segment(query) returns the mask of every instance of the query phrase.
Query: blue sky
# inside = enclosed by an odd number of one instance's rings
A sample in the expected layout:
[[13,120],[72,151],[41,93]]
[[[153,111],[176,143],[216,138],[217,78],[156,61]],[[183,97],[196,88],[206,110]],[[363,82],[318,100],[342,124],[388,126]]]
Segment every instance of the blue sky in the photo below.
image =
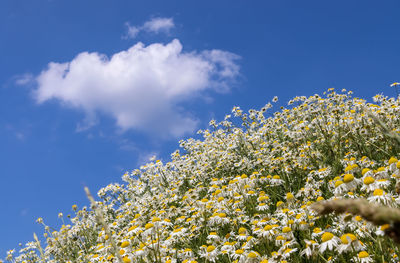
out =
[[197,129],[205,128],[212,117],[220,121],[235,105],[244,109],[261,108],[275,96],[279,97],[279,105],[285,105],[293,96],[320,94],[329,88],[353,90],[356,96],[368,99],[379,92],[393,97],[396,93],[388,85],[399,80],[400,64],[400,1],[188,1],[68,0],[2,0],[0,4],[0,195],[0,258],[4,257],[6,251],[33,239],[32,232],[42,234],[42,228],[34,222],[40,216],[51,226],[60,227],[61,221],[57,218],[58,212],[70,213],[73,203],[81,207],[88,204],[82,186],[87,186],[94,192],[110,183],[121,182],[122,173],[137,168],[153,155],[165,161],[178,146],[178,140],[194,136]]

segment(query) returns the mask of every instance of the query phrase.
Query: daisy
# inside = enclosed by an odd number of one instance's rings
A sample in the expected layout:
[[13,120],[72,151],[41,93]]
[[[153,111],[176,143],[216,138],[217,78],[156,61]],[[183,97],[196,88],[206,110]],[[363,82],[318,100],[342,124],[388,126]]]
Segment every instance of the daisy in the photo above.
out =
[[322,244],[321,242],[319,250],[322,254],[325,250],[332,250],[337,246],[340,241],[340,239],[331,233],[329,232],[324,232],[321,237]]
[[358,182],[359,184],[358,179],[355,179],[354,175],[349,173],[343,175],[343,181],[346,186],[348,191],[352,191],[356,186],[357,188]]
[[238,260],[238,262],[245,262],[245,261],[247,257],[245,254],[245,251],[242,249],[237,249],[233,254],[233,258]]
[[336,195],[334,196],[342,195],[346,192],[348,191],[346,184],[341,180],[337,180],[335,183],[335,190],[334,188],[333,193]]
[[266,225],[261,232],[262,237],[266,238],[271,240],[275,235],[275,229],[280,226],[278,225]]
[[219,254],[219,253],[215,246],[211,245],[207,246],[203,245],[202,248],[203,251],[200,252],[200,255],[205,258],[209,261],[214,262],[216,262],[217,258]]
[[294,237],[291,227],[287,226],[285,227],[283,227],[282,230],[282,236],[283,236],[287,239],[293,239]]
[[375,184],[375,179],[371,176],[367,175],[362,178],[361,179],[363,183],[362,188],[361,186],[361,191],[365,191],[369,192],[374,191],[377,187],[378,189],[376,182]]
[[350,233],[346,233],[348,234],[345,234],[340,237],[341,243],[338,248],[337,250],[340,254],[344,252],[347,252],[355,250],[356,251],[364,250],[365,248],[361,241],[359,241],[355,235]]
[[265,211],[269,209],[269,205],[265,203],[261,203],[257,206],[257,210],[261,211]]
[[380,203],[386,205],[390,205],[388,204],[392,203],[392,195],[386,192],[379,188],[378,188],[374,190],[373,195],[374,196],[369,197],[368,200],[376,203]]
[[368,252],[364,251],[360,251],[362,252],[359,252],[357,256],[353,257],[352,260],[353,262],[362,263],[369,263],[373,262],[373,260],[370,256]]
[[247,255],[247,260],[246,262],[250,263],[255,262],[259,262],[260,256],[261,255],[257,252],[255,251],[250,251]]
[[282,179],[281,180],[279,175],[274,175],[271,180],[270,183],[271,181],[271,185],[280,185],[284,183],[284,182]]

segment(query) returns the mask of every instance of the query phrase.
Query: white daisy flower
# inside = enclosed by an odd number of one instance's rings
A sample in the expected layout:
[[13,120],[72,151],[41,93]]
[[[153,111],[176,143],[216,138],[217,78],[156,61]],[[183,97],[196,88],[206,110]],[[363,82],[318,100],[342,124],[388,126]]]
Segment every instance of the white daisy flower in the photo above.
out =
[[331,233],[329,232],[324,232],[321,237],[322,242],[320,245],[319,250],[322,254],[326,250],[332,250],[337,246],[340,241],[340,239]]
[[353,262],[362,263],[369,263],[374,262],[372,258],[371,257],[368,252],[364,251],[360,251],[362,252],[359,252],[357,256],[353,257],[352,260]]

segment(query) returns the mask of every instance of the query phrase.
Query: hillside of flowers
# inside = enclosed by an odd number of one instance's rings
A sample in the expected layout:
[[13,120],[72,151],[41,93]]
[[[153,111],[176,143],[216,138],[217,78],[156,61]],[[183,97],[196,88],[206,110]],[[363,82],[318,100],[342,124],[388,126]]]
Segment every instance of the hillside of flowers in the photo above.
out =
[[[387,235],[393,223],[371,222],[354,210],[321,215],[312,208],[316,203],[323,204],[329,200],[364,200],[368,206],[384,206],[389,210],[400,206],[400,189],[395,187],[400,177],[400,144],[397,135],[400,131],[400,100],[379,95],[374,96],[373,103],[352,96],[352,92],[329,90],[323,96],[297,97],[289,102],[287,108],[273,109],[272,102],[257,110],[242,111],[238,106],[221,122],[211,121],[208,129],[199,131],[201,139],[180,140],[181,149],[171,153],[171,161],[164,163],[156,159],[123,177],[124,184],[111,184],[100,190],[94,198],[87,192],[91,201],[87,207],[72,206],[72,216],[63,219],[63,225],[55,230],[40,217],[37,221],[44,226],[44,232],[32,242],[8,252],[6,262],[98,262],[200,263],[219,262],[223,263],[260,262],[399,262],[399,247],[395,239]],[[388,213],[382,213],[379,218],[384,218]]]

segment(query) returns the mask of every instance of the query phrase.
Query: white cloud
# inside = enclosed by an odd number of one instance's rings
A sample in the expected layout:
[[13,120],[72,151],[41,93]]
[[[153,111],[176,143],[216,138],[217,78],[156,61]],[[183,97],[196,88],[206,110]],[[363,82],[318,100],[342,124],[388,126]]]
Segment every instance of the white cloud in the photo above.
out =
[[147,31],[157,33],[162,31],[167,32],[175,26],[172,18],[164,18],[158,17],[160,18],[154,18],[149,21],[145,22],[143,26],[143,29]]
[[21,75],[15,77],[15,84],[20,85],[26,85],[30,83],[34,80],[34,76],[32,74],[28,73]]
[[213,50],[198,52],[183,52],[181,42],[176,39],[167,44],[156,43],[146,46],[140,42],[127,50],[114,54],[109,58],[104,54],[83,52],[77,55],[72,61],[64,63],[49,63],[47,68],[36,77],[37,87],[33,93],[38,104],[55,98],[64,106],[83,110],[86,116],[85,120],[86,126],[96,125],[99,112],[115,118],[117,126],[123,130],[132,129],[163,137],[179,137],[196,129],[199,120],[183,110],[180,105],[193,99],[201,97],[208,91],[223,91],[227,90],[229,83],[239,75],[239,67],[235,62],[239,57],[232,53],[220,50]]
[[154,33],[169,33],[170,30],[175,27],[175,25],[172,18],[168,18],[156,17],[146,22],[141,26],[133,26],[128,23],[128,22],[124,24],[127,26],[127,32],[125,38],[134,38],[138,35],[140,31],[144,31]]
[[138,34],[140,32],[140,28],[135,26],[131,26],[128,22],[124,24],[127,26],[127,33],[125,37],[123,38],[135,38]]

